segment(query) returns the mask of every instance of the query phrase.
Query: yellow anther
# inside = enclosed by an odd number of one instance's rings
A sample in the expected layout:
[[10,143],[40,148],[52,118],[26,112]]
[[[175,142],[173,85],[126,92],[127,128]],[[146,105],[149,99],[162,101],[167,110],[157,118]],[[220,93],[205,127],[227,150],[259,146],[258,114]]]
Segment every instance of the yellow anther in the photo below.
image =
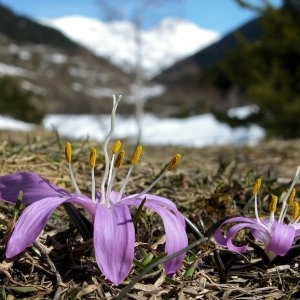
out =
[[97,155],[96,148],[92,148],[90,152],[90,164],[91,168],[95,168],[96,163],[96,159]]
[[116,154],[118,153],[120,149],[122,144],[120,140],[116,140],[111,150],[112,154]]
[[67,142],[69,143],[66,143],[65,148],[65,157],[67,162],[70,163],[71,163],[72,157],[72,148],[71,143]]
[[293,205],[293,214],[292,216],[294,220],[298,220],[297,219],[299,215],[299,204],[298,202],[294,202]]
[[180,162],[182,158],[182,154],[178,153],[176,154],[175,154],[168,164],[167,166],[167,170],[172,171],[170,170],[174,170],[177,167]]
[[135,151],[130,161],[131,164],[137,164],[139,160],[143,149],[141,145],[138,145],[135,149]]
[[278,199],[278,197],[274,195],[273,194],[271,200],[270,204],[270,208],[269,209],[272,214],[272,212],[275,213],[276,211]]
[[125,155],[125,151],[123,150],[121,150],[118,154],[114,163],[114,167],[117,168],[118,168],[122,165]]
[[287,205],[289,206],[293,206],[296,193],[296,189],[294,187],[289,195],[288,199],[287,200]]
[[257,178],[253,187],[253,194],[257,194],[259,192],[261,185],[262,182],[260,178],[258,178],[258,180]]

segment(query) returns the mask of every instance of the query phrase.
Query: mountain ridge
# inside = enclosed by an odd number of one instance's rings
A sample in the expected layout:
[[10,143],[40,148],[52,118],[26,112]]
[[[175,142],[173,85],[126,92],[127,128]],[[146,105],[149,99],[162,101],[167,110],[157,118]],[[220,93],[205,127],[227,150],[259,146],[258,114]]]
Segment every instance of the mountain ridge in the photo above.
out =
[[[47,113],[89,113],[110,112],[110,102],[114,93],[128,93],[130,81],[127,74],[120,69],[103,58],[97,56],[87,49],[71,40],[55,29],[38,23],[27,17],[18,15],[4,5],[0,4],[0,49],[1,53],[0,64],[0,75],[13,77],[23,89],[28,90],[33,93],[33,101],[40,111]],[[124,111],[132,110],[127,104],[122,105]]]
[[21,44],[25,43],[42,44],[48,44],[51,37],[52,37],[50,45],[60,48],[71,51],[77,51],[82,48],[70,39],[66,39],[64,35],[60,32],[56,30],[51,27],[47,26],[37,23],[31,19],[26,16],[16,14],[7,7],[0,3],[0,13],[1,17],[0,26],[0,31],[7,37],[13,40],[17,40]]
[[[21,87],[33,92],[35,99],[36,106],[48,113],[109,113],[111,106],[111,94],[123,94],[125,99],[130,99],[132,92],[132,76],[119,68],[104,58],[98,56],[89,50],[66,37],[55,29],[36,22],[26,17],[19,16],[0,4],[4,16],[0,21],[0,50],[2,54],[0,61],[0,75],[13,76],[17,79]],[[156,95],[148,95],[150,100],[146,102],[146,111],[159,115],[170,117],[182,117],[209,112],[213,107],[217,107],[225,111],[229,108],[247,104],[247,100],[234,89],[225,94],[214,86],[203,77],[203,69],[212,68],[215,63],[223,59],[226,51],[237,46],[237,33],[255,39],[260,35],[260,29],[255,20],[244,25],[207,47],[174,64],[146,83],[153,86],[156,91]],[[124,101],[118,112],[127,114],[134,112],[133,102]],[[155,89],[156,85],[163,87],[159,92]],[[14,24],[10,29],[6,28],[9,24]],[[21,41],[17,40],[21,34]],[[109,39],[103,41],[108,43]]]
[[[171,65],[175,62],[196,52],[208,45],[219,38],[219,34],[215,31],[203,29],[191,22],[186,20],[171,17],[165,18],[156,26],[147,30],[136,28],[134,24],[128,21],[119,21],[105,22],[95,19],[78,15],[74,15],[53,19],[44,19],[40,21],[44,24],[48,24],[54,28],[58,29],[71,39],[84,46],[97,55],[105,58],[127,72],[132,71],[136,66],[137,51],[141,51],[142,66],[148,78],[158,74],[162,69]],[[137,50],[138,46],[136,39],[141,39],[141,49]],[[103,40],[105,40],[105,47],[103,47]],[[188,38],[193,35],[193,39]]]
[[[225,92],[214,85],[214,84],[204,77],[204,72],[213,68],[224,59],[229,52],[237,48],[240,36],[251,41],[255,41],[263,34],[263,30],[260,24],[260,19],[256,18],[248,22],[229,33],[214,43],[190,56],[179,61],[170,67],[162,71],[160,74],[153,78],[154,82],[165,86],[165,93],[151,99],[151,107],[149,103],[146,109],[154,109],[176,117],[183,117],[196,114],[208,112],[217,109],[223,111],[236,107],[251,104],[247,98],[239,92],[238,88],[234,87]],[[177,89],[178,85],[182,89]]]

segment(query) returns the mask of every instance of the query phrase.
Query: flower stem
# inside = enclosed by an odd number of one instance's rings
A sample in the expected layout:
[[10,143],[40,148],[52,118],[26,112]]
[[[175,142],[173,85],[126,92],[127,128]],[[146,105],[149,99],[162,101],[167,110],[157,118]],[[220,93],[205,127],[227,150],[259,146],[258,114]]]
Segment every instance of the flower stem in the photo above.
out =
[[107,148],[108,143],[114,132],[115,124],[115,116],[117,107],[122,97],[122,95],[119,95],[119,97],[117,99],[115,95],[113,95],[113,106],[111,114],[111,125],[110,130],[105,140],[103,145],[103,149],[105,160],[105,169],[103,179],[101,185],[101,194],[103,195],[103,199],[102,197],[101,202],[109,204],[106,202],[108,201],[106,198],[105,187],[106,183],[109,173],[109,160]]

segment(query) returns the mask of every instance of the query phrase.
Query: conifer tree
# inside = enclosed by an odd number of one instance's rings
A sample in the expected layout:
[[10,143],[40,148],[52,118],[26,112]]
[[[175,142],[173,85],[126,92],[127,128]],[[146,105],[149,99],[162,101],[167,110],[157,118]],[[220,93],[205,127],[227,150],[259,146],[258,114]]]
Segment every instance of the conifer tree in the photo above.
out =
[[21,89],[18,84],[13,78],[9,77],[2,77],[0,80],[0,114],[4,115],[8,115],[16,119],[32,123],[40,123],[44,115],[36,109],[32,102],[32,93]]
[[[272,7],[267,1],[264,1],[266,5],[259,10],[261,15],[260,20],[263,32],[262,37],[254,42],[250,42],[240,37],[239,47],[230,53],[224,63],[219,66],[221,71],[233,85],[237,85],[240,89],[253,103],[257,104],[260,110],[254,117],[256,122],[265,128],[269,136],[280,136],[284,138],[300,137],[300,0],[285,0],[282,6],[279,8]],[[251,4],[246,1],[236,0],[245,7],[251,7]],[[258,11],[258,7],[254,8]]]

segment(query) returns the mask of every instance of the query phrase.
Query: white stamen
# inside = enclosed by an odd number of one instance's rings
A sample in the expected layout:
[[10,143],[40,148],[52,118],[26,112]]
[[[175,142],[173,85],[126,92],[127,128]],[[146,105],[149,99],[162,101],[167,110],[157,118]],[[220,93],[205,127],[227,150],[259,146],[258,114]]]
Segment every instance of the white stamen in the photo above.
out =
[[275,213],[273,212],[270,213],[270,218],[268,226],[269,231],[270,231],[275,220]]
[[145,189],[137,196],[140,197],[142,196],[151,190],[161,179],[166,173],[168,171],[174,170],[176,168],[180,161],[182,157],[183,156],[179,153],[178,153],[174,155],[170,161],[164,168],[154,181]]
[[71,182],[74,188],[76,193],[79,194],[81,194],[81,192],[79,188],[75,179],[75,178],[71,164],[72,163],[68,163],[69,173],[71,180]]
[[168,170],[168,164],[161,172],[157,178],[146,188],[140,193],[139,193],[138,197],[142,197],[142,196],[150,191],[162,178],[167,172]]
[[122,196],[123,195],[127,184],[129,180],[129,178],[133,169],[134,165],[131,165],[125,178],[120,190],[118,195],[117,202],[121,200]]
[[294,224],[298,223],[300,220],[300,216],[292,223]]
[[[111,186],[110,185],[112,186],[112,182],[114,181],[113,175],[112,175],[114,168],[114,163],[116,155],[114,154],[112,154],[111,161],[109,169],[109,173],[107,182],[107,186]],[[106,189],[108,190],[108,188]],[[107,192],[108,195],[108,191]]]
[[258,196],[256,192],[254,195],[254,203],[255,215],[258,223],[259,222],[261,225],[262,223],[259,216],[258,209]]
[[109,196],[111,192],[114,180],[118,169],[116,168],[115,167],[111,173],[111,179],[108,183],[107,189],[106,198],[109,199]]
[[91,189],[92,187],[92,193],[91,197],[93,202],[95,203],[96,202],[95,199],[95,177],[94,168],[92,168],[91,171],[91,178],[92,176],[91,181],[92,185]]
[[289,196],[298,180],[299,180],[300,176],[300,166],[298,166],[295,174],[294,178],[290,187],[286,193],[285,197],[284,197],[282,206],[280,214],[278,221],[279,222],[283,222],[283,220],[287,212],[287,201]]

